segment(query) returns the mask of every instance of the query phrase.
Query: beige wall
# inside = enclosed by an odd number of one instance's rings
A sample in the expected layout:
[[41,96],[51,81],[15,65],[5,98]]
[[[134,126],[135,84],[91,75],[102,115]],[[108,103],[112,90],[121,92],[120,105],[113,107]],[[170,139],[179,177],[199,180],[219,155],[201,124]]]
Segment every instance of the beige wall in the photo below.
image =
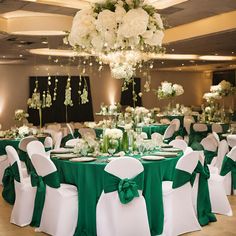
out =
[[[6,129],[14,125],[14,111],[21,108],[26,110],[27,108],[26,102],[29,95],[29,76],[41,75],[48,75],[46,74],[54,75],[58,72],[59,75],[66,75],[69,73],[72,75],[78,75],[79,73],[78,69],[74,67],[70,69],[66,66],[62,67],[56,66],[39,66],[37,72],[33,66],[17,65],[0,65],[0,124]],[[183,85],[185,91],[184,95],[177,98],[175,101],[187,105],[201,106],[202,101],[202,94],[207,91],[208,91],[211,84],[211,74],[195,72],[152,72],[151,75],[152,76],[151,91],[159,86],[161,82],[165,80]],[[106,68],[99,73],[97,67],[94,67],[87,70],[86,74],[90,76],[91,92],[92,90],[93,107],[94,113],[99,112],[100,108],[100,103],[103,102],[107,104],[120,101],[121,80],[111,79],[110,71]],[[165,106],[165,101],[158,101],[153,92],[147,93],[143,92],[143,105],[149,108]],[[142,86],[146,80],[142,79]]]

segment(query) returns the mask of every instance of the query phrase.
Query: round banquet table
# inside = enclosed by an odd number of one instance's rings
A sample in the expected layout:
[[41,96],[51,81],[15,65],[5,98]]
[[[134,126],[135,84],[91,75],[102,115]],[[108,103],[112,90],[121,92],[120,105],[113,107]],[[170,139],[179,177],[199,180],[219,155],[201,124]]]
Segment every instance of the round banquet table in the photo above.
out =
[[[79,208],[77,227],[74,235],[83,236],[96,236],[96,206],[99,198],[103,190],[103,175],[104,169],[107,163],[104,158],[99,158],[93,162],[74,162],[67,160],[60,160],[56,158],[52,158],[53,161],[57,168],[60,178],[60,182],[70,184],[77,186],[79,202],[78,210]],[[179,153],[178,156],[156,161],[147,161],[141,160],[144,167],[144,186],[143,193],[146,203],[149,223],[151,235],[157,235],[162,233],[164,217],[162,197],[162,181],[172,180],[175,167],[177,161],[182,154],[183,153]]]

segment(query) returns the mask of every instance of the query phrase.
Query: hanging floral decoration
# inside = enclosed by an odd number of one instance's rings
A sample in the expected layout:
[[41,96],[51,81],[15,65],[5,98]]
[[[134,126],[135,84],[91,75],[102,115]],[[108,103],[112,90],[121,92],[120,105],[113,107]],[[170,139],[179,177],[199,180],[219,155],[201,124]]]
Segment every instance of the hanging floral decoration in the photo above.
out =
[[40,98],[40,94],[38,90],[38,80],[36,79],[35,83],[35,87],[31,98],[28,99],[27,103],[29,107],[29,108],[36,109],[41,109],[42,103],[41,99]]
[[51,77],[52,76],[48,76],[48,78],[47,91],[43,91],[42,107],[43,108],[48,108],[52,106],[52,98],[50,93]]
[[71,95],[71,86],[70,82],[71,80],[70,76],[68,76],[67,83],[65,91],[65,96],[64,105],[67,106],[73,106],[73,103]]
[[59,79],[55,78],[55,85],[53,95],[53,101],[56,101],[57,94],[58,80]]
[[[78,92],[79,96],[79,105],[81,101],[81,104],[85,104],[89,102],[88,97],[88,88],[86,78],[82,78],[82,77],[80,74],[79,88]],[[83,80],[83,84],[82,82]]]
[[164,36],[163,32],[164,28],[161,17],[153,6],[145,4],[143,0],[120,0],[116,1],[108,0],[104,3],[96,3],[91,5],[91,7],[81,10],[75,15],[72,26],[71,31],[68,36],[68,43],[78,52],[85,52],[97,56],[101,62],[108,63],[114,78],[122,79],[124,78],[129,79],[135,74],[136,66],[144,61],[151,59],[149,53],[159,53],[164,51],[162,47],[162,41]]

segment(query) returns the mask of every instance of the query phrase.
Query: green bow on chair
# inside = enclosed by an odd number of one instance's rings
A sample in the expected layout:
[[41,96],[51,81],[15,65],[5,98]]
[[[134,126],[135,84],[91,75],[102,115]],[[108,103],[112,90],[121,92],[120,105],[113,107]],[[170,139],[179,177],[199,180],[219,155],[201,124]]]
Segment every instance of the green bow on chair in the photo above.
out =
[[14,180],[17,180],[15,181],[20,182],[20,178],[19,169],[17,163],[17,161],[15,161],[14,164],[6,168],[4,174],[2,181],[3,183],[3,188],[2,195],[5,200],[6,201],[10,204],[13,205],[15,201],[15,189]]
[[135,177],[131,179],[126,178],[122,179],[107,172],[104,172],[104,192],[107,193],[111,192],[118,191],[119,199],[122,204],[126,204],[132,201],[135,197],[139,197],[139,193],[138,190],[142,190],[143,188],[143,179],[144,173],[142,172],[138,175]]
[[32,220],[30,225],[32,226],[39,227],[40,225],[41,218],[45,200],[46,189],[46,185],[47,185],[53,188],[59,188],[60,186],[60,182],[59,177],[57,171],[55,171],[43,177],[42,176],[38,176],[35,172],[31,172],[31,183],[33,187],[37,186],[37,190],[35,200],[33,215]]
[[227,156],[225,156],[223,162],[220,174],[221,176],[225,176],[227,174],[231,171],[232,175],[233,188],[235,191],[236,187],[236,162],[234,160]]
[[[193,174],[196,176],[197,173],[199,173],[198,195],[197,196],[197,210],[198,220],[201,226],[207,225],[210,222],[214,222],[216,221],[216,217],[215,216],[212,212],[211,207],[211,203],[209,194],[208,181],[208,180],[210,176],[209,170],[207,165],[205,165],[203,166],[200,161],[199,161],[195,169]],[[194,180],[195,178],[191,179]]]

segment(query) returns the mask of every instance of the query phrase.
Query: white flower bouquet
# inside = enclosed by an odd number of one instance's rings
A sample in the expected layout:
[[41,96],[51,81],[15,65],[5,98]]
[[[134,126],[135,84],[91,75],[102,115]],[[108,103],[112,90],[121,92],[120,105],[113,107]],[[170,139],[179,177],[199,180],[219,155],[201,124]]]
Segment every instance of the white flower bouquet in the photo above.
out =
[[112,128],[112,129],[107,128],[104,133],[104,137],[105,136],[109,139],[113,139],[118,140],[122,139],[123,135],[123,134],[122,130],[116,128]]
[[209,93],[205,93],[203,96],[203,100],[204,99],[208,102],[218,100],[222,98],[219,94],[218,92],[207,92]]
[[182,86],[178,84],[173,84],[169,82],[165,81],[161,83],[161,87],[160,85],[157,90],[154,90],[155,94],[157,95],[158,99],[165,99],[173,97],[182,95],[184,92],[184,90]]
[[218,93],[218,96],[223,97],[228,96],[234,94],[235,90],[235,89],[230,82],[224,80],[222,81],[217,85],[211,86],[210,91],[210,92],[214,93]]
[[18,133],[20,137],[23,137],[29,135],[30,131],[29,127],[24,125],[18,128]]

